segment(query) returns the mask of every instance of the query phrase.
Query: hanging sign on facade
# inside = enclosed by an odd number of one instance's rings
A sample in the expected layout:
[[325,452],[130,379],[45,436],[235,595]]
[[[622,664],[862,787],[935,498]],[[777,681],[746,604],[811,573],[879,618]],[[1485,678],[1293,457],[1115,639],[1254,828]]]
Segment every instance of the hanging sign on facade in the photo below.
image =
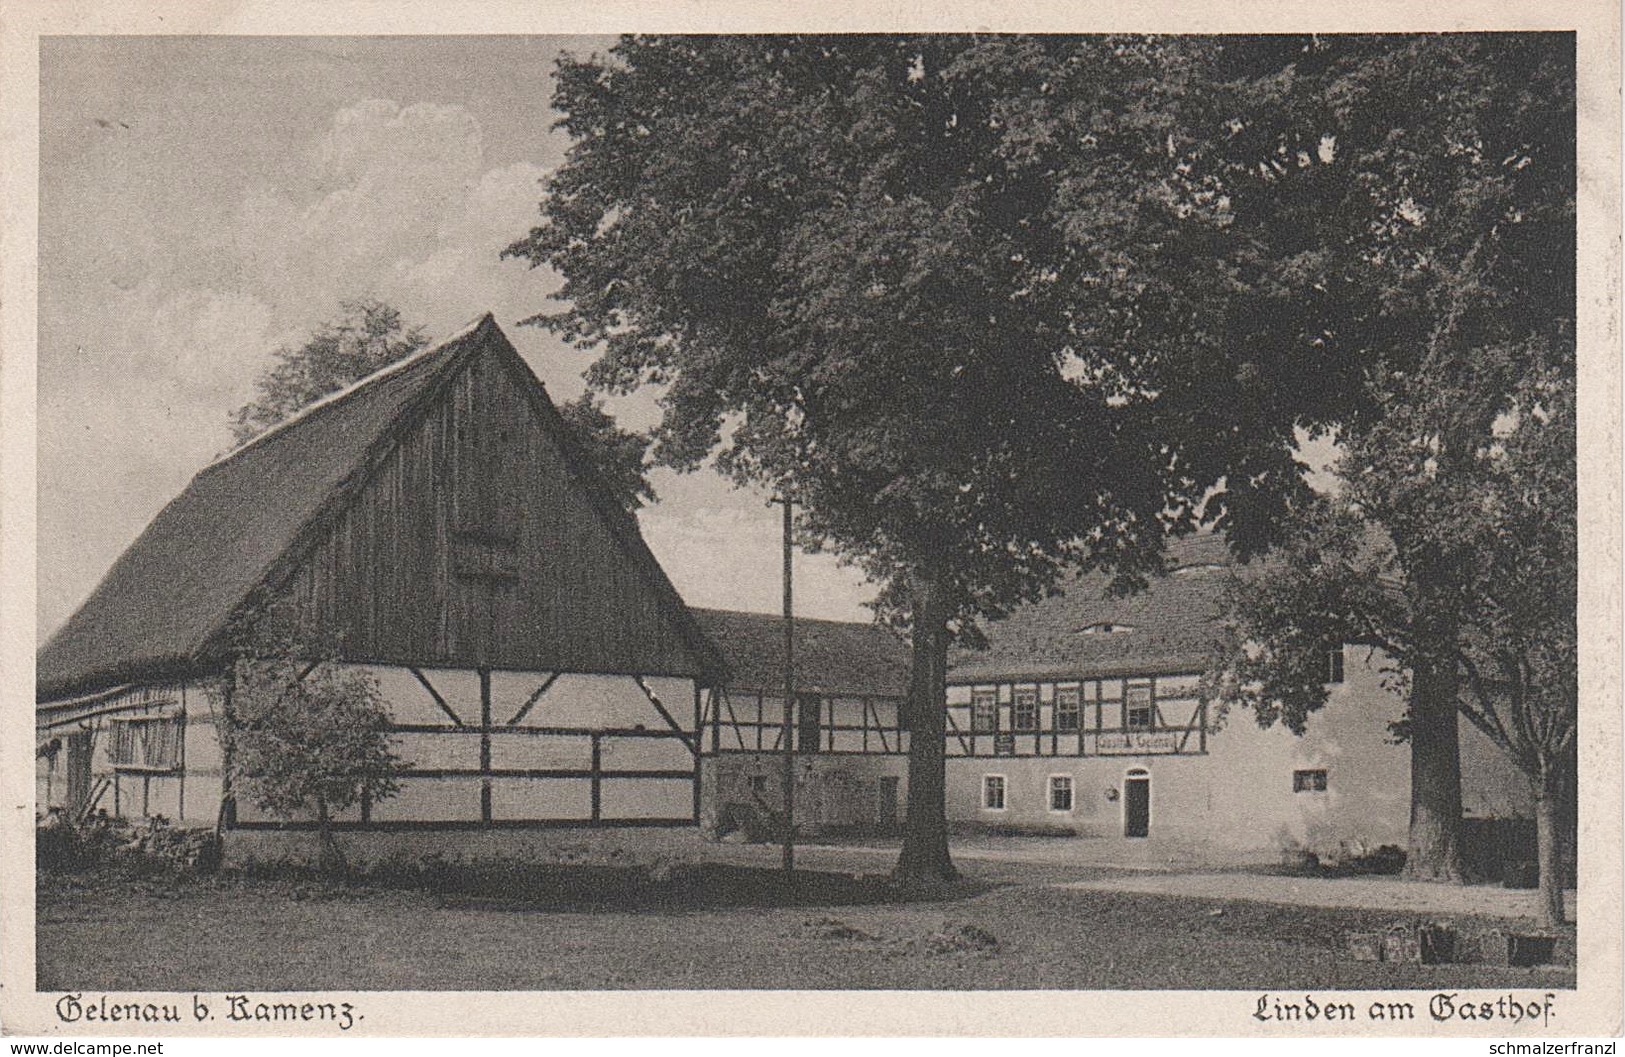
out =
[[1135,731],[1099,734],[1096,744],[1098,754],[1107,755],[1173,754],[1179,752],[1180,736],[1185,732],[1170,730],[1153,731]]

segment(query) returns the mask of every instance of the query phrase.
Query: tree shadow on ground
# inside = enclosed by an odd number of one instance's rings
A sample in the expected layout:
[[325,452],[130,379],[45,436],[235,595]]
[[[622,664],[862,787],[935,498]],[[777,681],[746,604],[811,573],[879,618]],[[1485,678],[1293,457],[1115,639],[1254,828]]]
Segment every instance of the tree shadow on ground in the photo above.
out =
[[948,882],[897,882],[887,876],[799,870],[791,874],[767,868],[714,864],[694,864],[653,872],[646,868],[586,866],[536,866],[517,871],[480,869],[456,870],[423,881],[421,886],[443,906],[507,911],[673,913],[748,908],[821,907],[950,903],[977,896],[995,886],[974,879]]

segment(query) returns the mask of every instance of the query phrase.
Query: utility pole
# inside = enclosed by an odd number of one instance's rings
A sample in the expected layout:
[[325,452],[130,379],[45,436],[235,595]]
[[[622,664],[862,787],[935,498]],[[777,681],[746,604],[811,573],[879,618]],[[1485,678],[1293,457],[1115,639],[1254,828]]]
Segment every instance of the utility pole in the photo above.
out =
[[794,810],[795,660],[792,545],[793,537],[793,505],[787,489],[776,501],[783,503],[782,564],[784,637],[784,693],[782,727],[783,758],[782,763],[783,809],[783,869],[788,876],[794,869]]

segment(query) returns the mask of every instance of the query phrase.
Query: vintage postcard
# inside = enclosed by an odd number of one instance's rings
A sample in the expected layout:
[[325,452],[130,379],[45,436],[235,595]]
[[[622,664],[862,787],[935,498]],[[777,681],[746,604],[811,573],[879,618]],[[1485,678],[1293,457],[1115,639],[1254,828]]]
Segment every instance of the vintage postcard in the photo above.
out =
[[0,1031],[27,1036],[847,1035],[1602,1036],[1621,1032],[1620,363],[1619,9],[1606,3],[1108,6],[951,4],[912,13],[728,3],[672,8],[575,3],[438,7],[21,4],[4,22],[0,563],[5,791]]

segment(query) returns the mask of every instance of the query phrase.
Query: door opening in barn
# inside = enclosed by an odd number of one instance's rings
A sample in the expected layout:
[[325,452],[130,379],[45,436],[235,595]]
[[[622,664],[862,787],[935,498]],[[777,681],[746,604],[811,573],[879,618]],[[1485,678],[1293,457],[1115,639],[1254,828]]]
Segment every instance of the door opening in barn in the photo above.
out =
[[1150,774],[1142,769],[1133,769],[1126,775],[1124,785],[1124,836],[1132,838],[1148,837],[1150,817]]
[[70,734],[66,739],[66,804],[70,815],[79,816],[88,809],[92,785],[92,736],[90,732],[81,730]]

